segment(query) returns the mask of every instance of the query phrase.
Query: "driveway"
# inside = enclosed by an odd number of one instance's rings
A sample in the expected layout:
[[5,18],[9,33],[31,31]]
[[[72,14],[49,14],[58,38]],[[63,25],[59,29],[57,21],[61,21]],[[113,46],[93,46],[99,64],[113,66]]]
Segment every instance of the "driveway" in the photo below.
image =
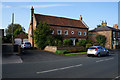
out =
[[24,50],[24,52],[25,53],[21,54],[21,58],[23,61],[24,62],[33,62],[46,61],[51,61],[65,59],[72,58],[76,58],[85,56],[87,55],[77,55],[71,56],[59,55],[51,52],[36,50]]

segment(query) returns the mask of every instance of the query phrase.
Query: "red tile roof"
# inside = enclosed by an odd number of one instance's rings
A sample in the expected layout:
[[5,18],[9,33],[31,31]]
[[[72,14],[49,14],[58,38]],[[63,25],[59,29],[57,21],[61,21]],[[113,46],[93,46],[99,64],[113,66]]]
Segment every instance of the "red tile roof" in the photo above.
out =
[[61,17],[51,16],[39,14],[34,14],[36,19],[37,23],[41,21],[42,22],[47,22],[47,24],[54,25],[65,26],[76,27],[83,28],[87,28],[87,27],[84,23],[79,20],[72,19]]

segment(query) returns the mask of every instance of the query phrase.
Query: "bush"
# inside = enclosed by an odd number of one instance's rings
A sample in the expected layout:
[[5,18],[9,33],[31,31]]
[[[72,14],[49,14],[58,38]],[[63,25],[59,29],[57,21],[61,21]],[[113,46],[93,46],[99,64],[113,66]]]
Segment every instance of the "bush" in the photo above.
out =
[[106,41],[106,37],[102,35],[98,35],[97,37],[96,35],[96,39],[98,43],[104,43],[104,45]]
[[85,46],[87,42],[86,40],[81,40],[77,42],[76,45],[79,46]]
[[96,42],[92,45],[97,46],[101,45],[100,44]]
[[86,43],[86,48],[88,48],[92,46],[92,44],[88,43],[87,45]]
[[63,45],[61,40],[58,41],[58,46],[62,46]]
[[64,54],[67,53],[67,50],[57,50],[56,53],[60,54]]
[[63,42],[64,47],[65,46],[69,46],[72,45],[72,40],[70,39],[64,39]]
[[100,46],[104,47],[104,45],[105,44],[101,43]]

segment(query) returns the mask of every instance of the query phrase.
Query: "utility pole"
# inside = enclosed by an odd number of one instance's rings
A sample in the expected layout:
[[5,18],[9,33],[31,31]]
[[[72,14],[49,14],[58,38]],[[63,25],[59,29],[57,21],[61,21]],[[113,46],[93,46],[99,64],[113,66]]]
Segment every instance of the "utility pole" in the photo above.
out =
[[12,52],[14,52],[14,42],[13,33],[14,21],[14,13],[12,13],[12,29],[11,27],[12,31]]

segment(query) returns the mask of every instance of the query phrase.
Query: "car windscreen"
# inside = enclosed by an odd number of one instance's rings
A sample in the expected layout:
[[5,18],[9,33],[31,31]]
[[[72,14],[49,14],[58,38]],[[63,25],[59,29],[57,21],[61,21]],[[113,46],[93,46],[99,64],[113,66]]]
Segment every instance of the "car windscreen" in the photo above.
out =
[[27,44],[31,44],[29,43],[24,43]]
[[96,47],[90,47],[87,49],[96,49]]

